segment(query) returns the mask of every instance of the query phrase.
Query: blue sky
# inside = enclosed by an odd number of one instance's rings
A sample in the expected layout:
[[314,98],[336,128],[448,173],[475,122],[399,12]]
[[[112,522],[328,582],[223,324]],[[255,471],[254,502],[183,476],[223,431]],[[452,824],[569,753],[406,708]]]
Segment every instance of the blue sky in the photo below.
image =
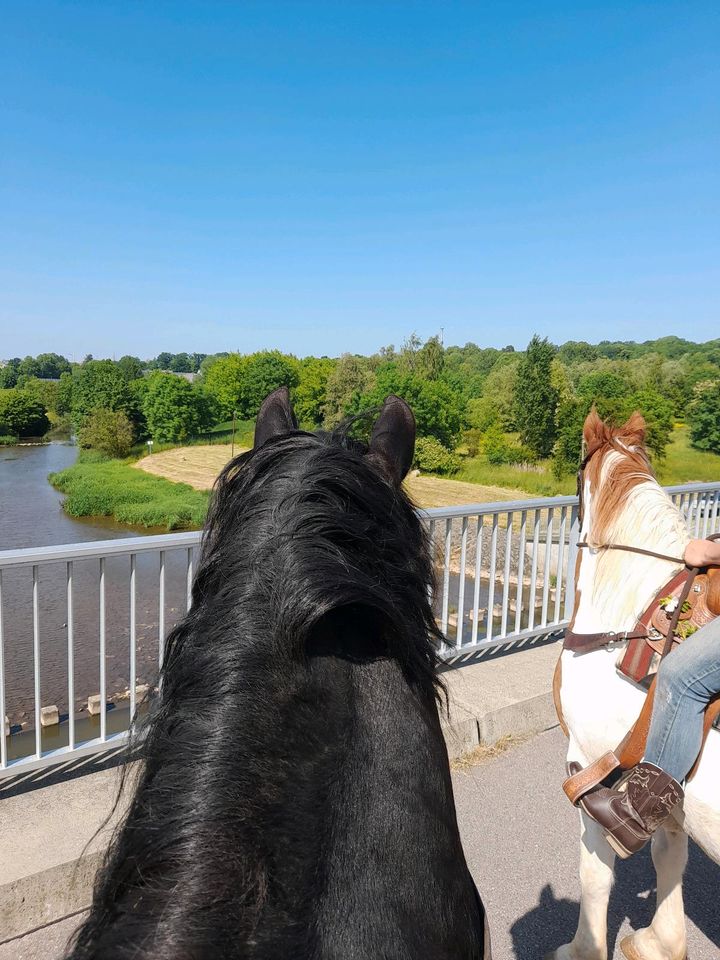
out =
[[716,2],[460,2],[432,0],[169,2],[39,2],[20,0],[3,4],[0,61],[0,358],[52,350],[76,357],[278,347],[301,355],[374,350],[414,332],[426,337],[444,328],[444,342],[523,346],[535,331],[554,339],[643,339],[672,333],[702,340],[718,335],[719,254],[720,10]]

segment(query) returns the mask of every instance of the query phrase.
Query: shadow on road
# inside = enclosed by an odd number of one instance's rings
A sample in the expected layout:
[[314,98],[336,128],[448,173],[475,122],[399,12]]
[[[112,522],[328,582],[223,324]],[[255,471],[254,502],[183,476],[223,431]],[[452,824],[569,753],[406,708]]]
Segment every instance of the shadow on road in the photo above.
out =
[[[549,883],[541,891],[538,905],[518,919],[510,929],[515,957],[519,960],[535,960],[573,939],[579,916],[579,901],[567,899],[557,899]],[[654,912],[656,891],[654,869],[648,847],[629,860],[617,861],[615,883],[610,898],[608,916],[608,939],[611,957],[621,928],[626,919],[633,930],[649,925]],[[684,887],[686,915],[709,941],[720,945],[720,913],[717,909],[717,892],[720,887],[720,867],[709,858],[691,841]]]

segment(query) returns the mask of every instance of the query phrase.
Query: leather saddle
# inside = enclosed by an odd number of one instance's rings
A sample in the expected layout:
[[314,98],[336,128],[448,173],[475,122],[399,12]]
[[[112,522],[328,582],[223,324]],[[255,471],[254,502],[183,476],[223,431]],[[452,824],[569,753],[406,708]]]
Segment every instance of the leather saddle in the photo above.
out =
[[[720,568],[712,568],[706,573],[700,574],[696,577],[680,612],[673,639],[674,647],[720,614]],[[646,641],[656,652],[662,654],[672,624],[673,614],[681,600],[684,585],[678,584],[668,593],[658,598],[650,622],[650,635]]]
[[657,671],[662,656],[668,645],[672,633],[670,652],[699,629],[720,615],[720,568],[713,567],[695,576],[688,590],[689,571],[684,571],[668,583],[646,610],[638,622],[638,629],[635,636],[629,640],[626,650],[618,664],[618,671],[628,679],[647,687]]

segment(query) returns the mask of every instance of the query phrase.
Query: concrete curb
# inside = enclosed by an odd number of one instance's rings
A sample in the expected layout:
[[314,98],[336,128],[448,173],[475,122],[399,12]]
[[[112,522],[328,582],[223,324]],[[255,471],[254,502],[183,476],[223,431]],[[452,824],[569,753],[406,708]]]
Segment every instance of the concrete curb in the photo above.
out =
[[509,735],[523,737],[549,729],[558,725],[552,693],[540,695],[493,710],[479,716],[448,720],[444,718],[441,722],[450,760],[455,760],[470,752],[480,745],[489,746]]
[[94,878],[103,856],[102,852],[95,852],[0,886],[0,944],[24,935],[31,931],[86,909],[91,901]]

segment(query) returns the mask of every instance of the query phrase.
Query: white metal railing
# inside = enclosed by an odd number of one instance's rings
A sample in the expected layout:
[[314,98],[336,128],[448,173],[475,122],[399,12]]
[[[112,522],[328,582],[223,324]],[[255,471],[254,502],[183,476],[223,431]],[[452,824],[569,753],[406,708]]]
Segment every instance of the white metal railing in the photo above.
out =
[[[10,732],[0,734],[0,777],[108,749],[124,741],[141,692],[156,677],[168,631],[187,612],[200,531],[0,552],[0,723],[7,715]],[[577,536],[577,498],[554,498],[437,508],[420,511],[430,531],[437,575],[437,589],[431,601],[446,641],[439,652],[447,662],[463,660],[483,649],[553,634],[565,628],[572,610]],[[688,519],[693,536],[703,536],[720,531],[720,483],[682,485],[666,489]],[[55,707],[45,727],[43,705]]]

